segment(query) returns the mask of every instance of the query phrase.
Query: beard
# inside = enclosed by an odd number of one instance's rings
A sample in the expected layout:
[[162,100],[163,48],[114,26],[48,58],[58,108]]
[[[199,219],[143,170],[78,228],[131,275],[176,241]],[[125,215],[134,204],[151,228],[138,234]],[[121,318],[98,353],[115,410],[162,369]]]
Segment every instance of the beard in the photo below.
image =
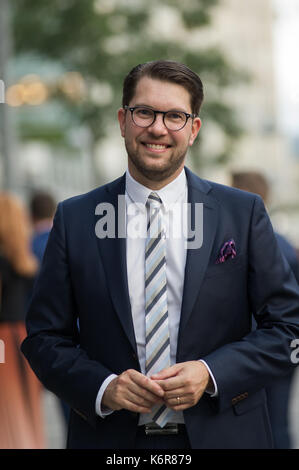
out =
[[160,166],[159,165],[151,166],[147,164],[139,153],[132,151],[129,145],[125,142],[128,158],[138,171],[141,174],[147,179],[151,181],[160,182],[172,176],[183,165],[187,151],[187,147],[183,152],[176,155],[173,155]]

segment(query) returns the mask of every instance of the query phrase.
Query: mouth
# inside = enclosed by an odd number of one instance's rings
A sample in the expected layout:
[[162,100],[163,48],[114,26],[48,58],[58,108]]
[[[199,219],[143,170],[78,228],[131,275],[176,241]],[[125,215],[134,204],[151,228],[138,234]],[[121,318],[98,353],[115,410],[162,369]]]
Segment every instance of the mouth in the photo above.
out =
[[170,149],[170,145],[166,144],[149,143],[143,142],[142,141],[143,146],[147,147],[145,148],[152,152],[159,153],[166,151],[169,147]]

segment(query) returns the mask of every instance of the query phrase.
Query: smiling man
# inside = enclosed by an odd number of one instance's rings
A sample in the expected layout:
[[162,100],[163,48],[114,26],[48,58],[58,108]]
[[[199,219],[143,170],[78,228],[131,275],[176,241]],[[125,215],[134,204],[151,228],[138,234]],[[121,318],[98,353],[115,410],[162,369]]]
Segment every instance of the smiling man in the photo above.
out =
[[[118,115],[122,135],[125,140],[125,144],[128,156],[128,168],[132,177],[145,186],[155,189],[160,189],[172,181],[182,172],[188,147],[192,145],[202,124],[197,114],[192,114],[190,93],[181,85],[146,76],[143,76],[136,85],[135,93],[129,103],[119,110]],[[198,114],[200,101],[198,99],[197,112]],[[164,110],[159,113],[160,108]],[[155,188],[152,187],[154,181]]]
[[[299,334],[299,290],[290,269],[280,251],[262,201],[258,196],[203,180],[184,167],[188,148],[193,145],[201,126],[199,113],[204,95],[201,79],[185,65],[169,61],[157,61],[137,65],[124,80],[122,108],[118,112],[118,118],[128,157],[128,168],[125,174],[114,182],[59,204],[39,277],[27,317],[28,335],[21,348],[40,380],[72,407],[68,438],[68,448],[143,449],[238,448],[272,448],[272,443],[264,387],[295,366],[291,361],[291,343]],[[122,226],[126,237],[103,235],[94,229],[103,213],[97,208],[112,207],[116,225]],[[202,245],[194,247],[189,241],[189,225],[202,233]],[[145,226],[144,236],[132,237],[129,229],[137,218]],[[252,314],[258,324],[257,330],[251,331]],[[198,220],[198,207],[203,207],[203,222]]]

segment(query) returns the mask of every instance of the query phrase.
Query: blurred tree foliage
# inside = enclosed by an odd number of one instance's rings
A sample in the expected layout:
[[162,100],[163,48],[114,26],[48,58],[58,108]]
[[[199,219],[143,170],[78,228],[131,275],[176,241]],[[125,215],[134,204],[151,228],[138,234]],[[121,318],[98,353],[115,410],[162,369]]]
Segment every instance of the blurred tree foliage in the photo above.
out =
[[[42,123],[39,119],[30,127],[27,120],[27,128],[23,134],[28,138],[40,138],[51,141],[62,142],[68,131],[82,125],[87,127],[90,131],[94,142],[108,135],[111,124],[116,118],[116,112],[121,102],[122,86],[123,78],[134,65],[148,61],[162,58],[181,61],[186,64],[200,75],[204,84],[208,83],[213,96],[206,96],[201,115],[205,122],[213,122],[221,131],[224,143],[221,152],[213,156],[213,162],[224,161],[229,155],[232,143],[241,134],[233,111],[223,98],[223,91],[241,78],[241,74],[230,65],[220,50],[204,47],[191,36],[196,31],[209,25],[213,9],[220,0],[50,0],[14,0],[13,5],[13,31],[16,58],[35,57],[39,63],[59,64],[65,72],[75,71],[78,75],[71,77],[77,79],[78,89],[78,76],[82,76],[84,80],[84,89],[79,97],[70,93],[64,93],[63,84],[52,88],[50,99],[51,103],[56,102],[63,117],[62,132],[59,132],[60,120],[59,113],[55,119],[54,129],[42,129]],[[204,160],[198,158],[198,148],[192,149],[195,166]],[[46,102],[38,110],[50,104]]]

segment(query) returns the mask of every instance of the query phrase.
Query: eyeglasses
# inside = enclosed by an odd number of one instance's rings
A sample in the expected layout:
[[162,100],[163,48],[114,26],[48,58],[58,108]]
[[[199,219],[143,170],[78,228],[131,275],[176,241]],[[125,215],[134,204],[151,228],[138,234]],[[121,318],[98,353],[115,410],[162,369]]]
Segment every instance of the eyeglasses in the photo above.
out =
[[154,110],[150,108],[139,106],[132,107],[124,106],[124,110],[130,110],[133,122],[138,126],[144,128],[151,126],[155,122],[157,114],[163,114],[163,123],[168,130],[174,131],[178,131],[182,129],[186,124],[189,118],[194,118],[197,116],[195,114],[191,114],[180,111],[162,111]]

